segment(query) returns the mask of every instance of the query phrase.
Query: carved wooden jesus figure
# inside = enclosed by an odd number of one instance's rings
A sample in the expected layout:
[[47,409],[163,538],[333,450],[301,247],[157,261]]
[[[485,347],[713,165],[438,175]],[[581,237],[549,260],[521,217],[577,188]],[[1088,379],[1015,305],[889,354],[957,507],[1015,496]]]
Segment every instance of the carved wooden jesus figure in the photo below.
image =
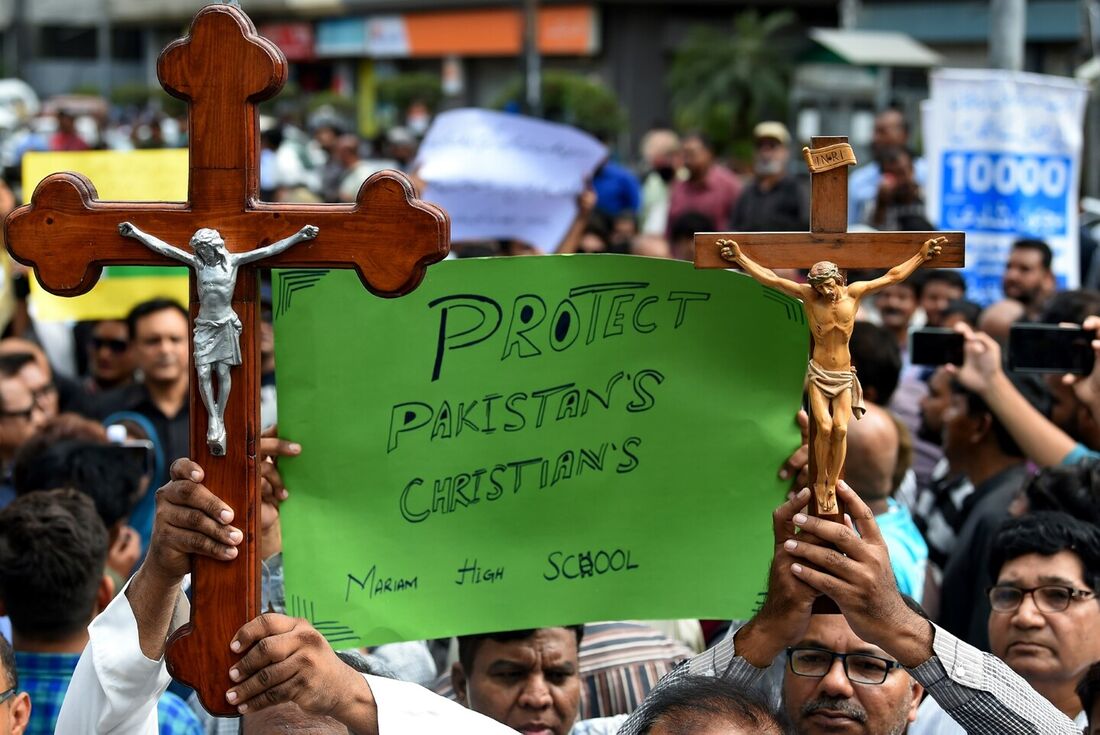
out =
[[[240,345],[241,321],[231,306],[239,267],[280,253],[298,243],[316,238],[320,230],[309,224],[292,236],[268,246],[237,254],[230,253],[218,231],[206,228],[196,231],[190,242],[193,255],[160,240],[142,231],[128,221],[118,225],[119,234],[136,240],[157,253],[183,262],[195,271],[200,310],[194,324],[193,355],[199,382],[199,391],[209,416],[207,442],[212,454],[224,457],[226,450],[225,411],[231,388],[231,368],[242,363]],[[218,392],[213,387],[213,375],[216,371],[218,379]]]
[[809,271],[808,284],[801,284],[782,278],[747,257],[734,240],[717,240],[721,257],[735,263],[757,281],[803,301],[813,340],[813,351],[809,361],[806,383],[816,431],[812,449],[816,463],[816,476],[811,479],[819,510],[823,514],[837,514],[836,487],[845,460],[847,424],[853,414],[858,420],[865,411],[861,387],[850,359],[849,344],[861,298],[904,280],[925,262],[939,254],[947,238],[937,237],[926,240],[916,255],[873,280],[846,284],[838,265],[827,261],[817,262]]

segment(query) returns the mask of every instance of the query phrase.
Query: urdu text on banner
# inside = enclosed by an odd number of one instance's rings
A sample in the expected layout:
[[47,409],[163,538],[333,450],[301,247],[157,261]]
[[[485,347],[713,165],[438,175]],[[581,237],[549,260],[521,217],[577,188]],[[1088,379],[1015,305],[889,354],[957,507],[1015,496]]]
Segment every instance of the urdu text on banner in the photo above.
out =
[[1068,78],[1000,70],[946,69],[932,73],[930,101],[923,108],[926,159],[929,167],[926,197],[928,217],[939,229],[965,231],[967,240],[966,277],[969,297],[987,305],[1002,298],[1001,283],[1010,248],[1017,239],[1032,238],[1045,241],[1054,251],[1053,267],[1060,288],[1076,288],[1079,280],[1078,243],[1078,196],[1087,88]]

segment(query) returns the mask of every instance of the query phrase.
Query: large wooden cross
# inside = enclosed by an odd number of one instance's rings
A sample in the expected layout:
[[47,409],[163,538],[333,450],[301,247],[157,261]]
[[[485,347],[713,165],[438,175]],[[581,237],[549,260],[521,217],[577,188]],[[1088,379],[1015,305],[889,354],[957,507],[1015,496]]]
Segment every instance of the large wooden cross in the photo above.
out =
[[[749,258],[767,268],[807,268],[819,261],[831,261],[843,269],[879,269],[897,266],[917,254],[926,240],[936,237],[945,238],[941,253],[927,264],[939,268],[964,266],[964,233],[958,232],[848,232],[848,166],[855,163],[845,136],[821,136],[812,138],[812,149],[805,154],[812,167],[810,232],[742,233],[697,233],[695,237],[695,264],[697,268],[729,268],[733,265],[720,254],[719,240],[734,240]],[[811,494],[810,513],[839,520],[843,517],[843,506],[835,513],[820,513],[815,495]],[[809,451],[811,483],[817,474],[815,451]],[[816,427],[811,412],[810,429],[810,447],[814,446]]]
[[[218,229],[230,253],[239,255],[287,238],[309,224],[318,228],[320,234],[260,263],[266,267],[355,268],[366,288],[379,296],[396,297],[415,289],[429,265],[447,256],[450,224],[443,210],[421,201],[407,177],[394,171],[375,174],[363,184],[354,205],[276,205],[258,201],[259,136],[256,104],[277,94],[287,79],[287,61],[275,45],[261,37],[239,6],[209,5],[196,14],[188,37],[169,44],[158,61],[158,78],[169,93],[189,103],[190,160],[188,201],[176,203],[99,202],[94,185],[80,174],[52,174],[36,188],[31,202],[11,214],[4,224],[7,246],[15,259],[33,268],[44,289],[66,297],[88,292],[106,265],[177,264],[119,233],[124,220],[191,255],[186,245],[198,229]],[[214,456],[207,445],[207,418],[192,375],[190,402],[192,458],[206,470],[205,483],[236,511],[235,523],[245,534],[237,559],[233,563],[197,558],[192,571],[192,621],[175,633],[167,647],[170,673],[196,690],[205,708],[214,714],[235,715],[225,699],[233,657],[228,644],[238,628],[260,612],[259,531],[259,278],[257,265],[242,265],[231,303],[242,324],[241,366],[233,371],[234,384],[225,413],[227,440],[225,456]],[[199,313],[195,272],[191,273],[191,321]]]

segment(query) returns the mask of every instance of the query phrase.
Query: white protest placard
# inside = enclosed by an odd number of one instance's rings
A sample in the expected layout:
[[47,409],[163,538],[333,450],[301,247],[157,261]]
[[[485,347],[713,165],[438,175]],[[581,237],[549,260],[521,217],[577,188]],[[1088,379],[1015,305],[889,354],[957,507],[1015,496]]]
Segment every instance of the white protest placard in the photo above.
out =
[[969,297],[986,304],[1002,298],[1001,284],[1009,249],[1018,238],[1035,238],[1045,241],[1054,251],[1054,270],[1060,288],[1076,288],[1079,280],[1078,247],[1078,193],[1087,89],[1070,78],[997,70],[947,69],[932,73],[931,99],[924,117],[925,150],[929,168],[926,195],[928,217],[942,230],[963,230],[967,235],[966,277]]
[[452,241],[511,239],[524,241],[544,251],[554,251],[576,215],[576,199],[596,168],[607,156],[607,149],[592,136],[568,126],[507,113],[477,109],[461,109],[443,113],[435,119],[420,148],[417,160],[417,174],[427,185],[422,197],[445,208],[451,218]]

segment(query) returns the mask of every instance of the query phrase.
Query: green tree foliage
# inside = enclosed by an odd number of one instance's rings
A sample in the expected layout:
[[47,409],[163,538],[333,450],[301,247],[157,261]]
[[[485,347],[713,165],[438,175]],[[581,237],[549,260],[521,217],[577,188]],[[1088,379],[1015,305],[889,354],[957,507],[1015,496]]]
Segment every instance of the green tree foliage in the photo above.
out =
[[[626,116],[615,94],[601,83],[581,74],[558,70],[545,70],[542,76],[542,95],[543,117],[548,120],[569,124],[606,139],[612,139],[625,127]],[[524,85],[522,79],[517,78],[505,88],[492,105],[499,109],[514,106],[522,107],[524,99]]]
[[791,65],[789,49],[777,39],[777,34],[795,19],[790,11],[775,12],[763,17],[754,10],[739,14],[734,20],[732,34],[710,26],[696,27],[677,50],[666,76],[676,123],[682,130],[703,130],[723,151],[741,150],[750,144],[753,125],[766,117],[783,119],[787,105]]
[[442,83],[439,75],[431,73],[404,73],[378,80],[377,85],[377,93],[380,104],[394,106],[401,118],[411,104],[418,101],[426,105],[433,114],[438,110],[443,97]]
[[356,104],[354,99],[342,93],[331,91],[322,91],[308,95],[306,99],[306,106],[307,114],[312,114],[322,109],[335,115],[349,124],[355,120],[356,114]]

